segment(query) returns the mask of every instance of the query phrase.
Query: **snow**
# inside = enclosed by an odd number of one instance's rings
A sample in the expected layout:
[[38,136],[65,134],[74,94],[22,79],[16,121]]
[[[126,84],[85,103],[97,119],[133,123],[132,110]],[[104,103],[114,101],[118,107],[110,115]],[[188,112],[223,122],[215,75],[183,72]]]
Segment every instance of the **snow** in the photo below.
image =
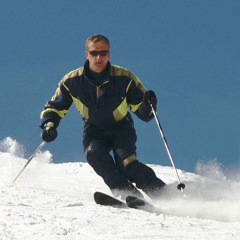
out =
[[[86,162],[71,162],[59,164],[52,163],[52,155],[47,149],[47,144],[33,159],[13,185],[11,183],[26,163],[27,159],[24,146],[9,137],[0,142],[0,240],[7,240],[39,240],[46,239],[50,240],[63,239],[71,240],[80,239],[100,239],[159,239],[211,239],[226,240],[239,239],[240,227],[240,182],[226,179],[215,161],[213,161],[208,165],[198,164],[198,168],[201,175],[178,170],[181,181],[186,184],[184,193],[178,190],[175,172],[171,167],[156,165],[150,165],[159,177],[169,184],[168,188],[163,192],[159,200],[153,203],[161,209],[162,213],[150,213],[133,209],[121,209],[96,205],[93,199],[93,192],[100,191],[110,194],[109,190],[102,180]],[[205,172],[207,176],[202,176]]]

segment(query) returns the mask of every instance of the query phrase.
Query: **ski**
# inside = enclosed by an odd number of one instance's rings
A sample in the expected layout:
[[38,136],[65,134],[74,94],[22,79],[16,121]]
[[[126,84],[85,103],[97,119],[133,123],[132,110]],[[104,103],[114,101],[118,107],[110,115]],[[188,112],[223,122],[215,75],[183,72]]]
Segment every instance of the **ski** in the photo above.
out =
[[95,192],[94,195],[94,199],[96,203],[104,206],[108,206],[124,208],[124,207],[128,207],[127,204],[111,196],[101,192]]
[[160,214],[161,212],[161,210],[157,207],[156,207],[145,200],[143,199],[132,196],[128,196],[126,199],[127,206],[130,208],[132,208],[142,210],[147,212]]
[[152,213],[156,213],[160,214],[161,213],[160,209],[151,204],[145,200],[143,199],[137,198],[133,196],[127,196],[126,199],[126,203],[111,196],[107,194],[100,192],[95,192],[94,195],[94,199],[96,203],[105,206],[110,206],[120,208],[132,208],[136,209],[141,210]]

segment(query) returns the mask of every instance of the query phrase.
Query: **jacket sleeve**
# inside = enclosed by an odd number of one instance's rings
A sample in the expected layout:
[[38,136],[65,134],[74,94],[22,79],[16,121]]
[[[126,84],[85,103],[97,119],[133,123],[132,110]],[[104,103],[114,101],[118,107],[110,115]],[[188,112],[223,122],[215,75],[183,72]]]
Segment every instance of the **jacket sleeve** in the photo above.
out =
[[128,92],[128,102],[130,106],[131,111],[135,114],[137,115],[137,117],[143,121],[147,122],[153,119],[154,115],[153,114],[150,106],[146,106],[143,102],[143,97],[146,90],[145,88],[139,79],[133,74],[132,73],[132,78],[130,86]]
[[59,125],[61,119],[66,116],[71,106],[73,101],[67,89],[63,83],[63,81],[61,81],[54,95],[51,99],[51,100],[46,103],[44,109],[41,113],[40,117],[41,121],[41,123],[40,127],[43,128],[46,122],[54,122],[56,127]]

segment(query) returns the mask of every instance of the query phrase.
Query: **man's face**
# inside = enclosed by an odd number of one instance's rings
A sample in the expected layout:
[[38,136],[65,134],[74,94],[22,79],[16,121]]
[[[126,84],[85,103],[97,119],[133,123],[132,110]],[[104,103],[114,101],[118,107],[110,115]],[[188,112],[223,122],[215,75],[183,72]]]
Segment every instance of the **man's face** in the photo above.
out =
[[[108,61],[110,57],[109,45],[104,41],[99,41],[97,42],[90,42],[88,46],[88,51],[85,52],[86,56],[86,57],[89,61],[89,65],[91,69],[92,70],[98,73],[103,71],[106,68],[107,64]],[[97,52],[104,51],[109,51],[105,56],[100,55],[102,54],[97,54],[95,53],[96,56],[91,55],[91,53],[89,53],[93,51],[99,51]]]

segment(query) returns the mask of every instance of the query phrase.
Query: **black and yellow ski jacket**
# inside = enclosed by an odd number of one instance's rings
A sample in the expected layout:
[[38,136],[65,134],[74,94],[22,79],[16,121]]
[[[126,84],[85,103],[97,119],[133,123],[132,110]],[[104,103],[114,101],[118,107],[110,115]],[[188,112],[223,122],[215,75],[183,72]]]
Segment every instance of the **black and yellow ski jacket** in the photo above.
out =
[[115,65],[111,65],[108,61],[107,69],[105,74],[103,83],[98,87],[91,78],[89,66],[89,61],[87,60],[84,65],[84,66],[72,71],[64,76],[65,77],[61,80],[55,93],[51,100],[47,102],[44,109],[41,113],[41,127],[43,128],[44,124],[50,121],[54,122],[57,127],[61,119],[68,113],[70,107],[73,102],[80,113],[84,121],[86,126],[93,126],[105,129],[106,128],[112,127],[125,121],[132,121],[128,108],[142,120],[147,122],[153,118],[150,107],[143,104],[143,96],[146,91],[141,82],[133,73],[126,69]]

